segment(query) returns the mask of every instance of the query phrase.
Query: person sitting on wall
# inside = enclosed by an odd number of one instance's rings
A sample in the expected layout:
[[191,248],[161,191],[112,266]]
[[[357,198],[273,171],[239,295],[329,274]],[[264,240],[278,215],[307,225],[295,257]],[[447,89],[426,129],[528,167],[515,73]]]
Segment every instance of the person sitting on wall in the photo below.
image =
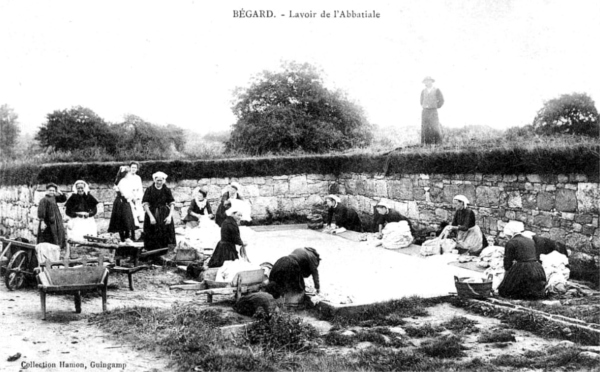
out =
[[343,204],[338,196],[334,195],[329,195],[325,197],[328,208],[327,226],[331,226],[333,221],[335,220],[335,225],[339,228],[344,228],[351,231],[362,232],[362,226],[361,221],[356,211],[352,208],[347,207]]
[[536,256],[536,248],[533,239],[523,235],[524,227],[523,223],[519,221],[511,221],[504,227],[504,235],[510,239],[505,245],[504,266],[506,273],[503,280],[498,287],[498,292],[500,296],[508,298],[525,299],[537,299],[543,297],[546,283],[546,276],[543,268]]
[[66,202],[66,215],[71,218],[68,225],[70,230],[69,237],[75,240],[83,240],[85,235],[92,236],[97,236],[97,227],[94,217],[97,212],[97,206],[98,202],[90,193],[89,185],[84,180],[77,180],[73,186],[73,193]]
[[318,267],[321,260],[319,254],[314,248],[307,247],[295,249],[292,253],[277,260],[272,269],[269,275],[269,282],[266,287],[265,291],[270,294],[276,299],[285,295],[298,296],[305,294],[305,284],[304,279],[312,275],[313,280],[317,294],[320,293],[320,284]]
[[451,233],[456,232],[456,248],[462,253],[468,252],[469,255],[478,256],[481,251],[488,245],[487,241],[482,233],[480,228],[476,225],[474,212],[468,207],[469,201],[464,195],[458,195],[453,198],[453,203],[456,209],[454,217],[451,223],[445,227],[440,236],[441,239],[447,238]]
[[67,201],[66,196],[60,192],[57,185],[53,183],[46,184],[46,196],[40,200],[38,207],[38,216],[39,222],[37,243],[50,243],[58,246],[62,248],[66,248],[66,243],[64,225],[62,215],[57,203],[63,203]]
[[[242,212],[232,206],[230,201],[224,201],[224,207],[227,217],[223,222],[221,226],[221,239],[217,245],[207,265],[209,268],[222,267],[225,261],[234,261],[240,258],[240,254],[243,258],[247,258],[245,250],[246,244],[241,240],[240,231],[238,226],[242,216]],[[236,246],[236,245],[241,246],[239,255]]]
[[397,211],[392,208],[388,208],[388,206],[380,202],[376,207],[376,213],[374,217],[374,222],[375,228],[378,233],[378,237],[380,240],[383,236],[382,230],[386,225],[391,222],[407,221],[412,236],[415,237],[415,232],[409,219],[401,214]]

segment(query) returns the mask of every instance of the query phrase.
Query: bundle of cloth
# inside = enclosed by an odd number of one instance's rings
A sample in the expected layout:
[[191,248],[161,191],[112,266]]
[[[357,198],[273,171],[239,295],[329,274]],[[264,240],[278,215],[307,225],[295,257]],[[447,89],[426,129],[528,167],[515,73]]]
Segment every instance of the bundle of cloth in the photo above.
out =
[[567,290],[567,284],[570,274],[570,269],[566,266],[569,264],[568,259],[565,255],[558,252],[559,251],[554,251],[548,254],[541,254],[540,257],[544,271],[546,275],[547,281],[545,289],[547,294],[564,294]]
[[236,260],[232,261],[224,261],[223,265],[217,271],[215,281],[219,282],[223,282],[233,284],[234,279],[237,273],[244,271],[258,270],[262,269],[260,265],[253,264],[244,260]]
[[184,239],[187,241],[188,245],[197,249],[208,248],[214,248],[220,240],[221,234],[219,226],[208,216],[202,215],[199,219],[197,227],[186,227],[183,233]]
[[492,289],[496,290],[504,278],[505,273],[504,264],[504,247],[498,246],[489,246],[484,248],[480,254],[480,259],[483,261],[487,261],[489,264],[488,268],[484,271],[484,275],[487,277],[491,275],[493,280]]
[[402,221],[398,222],[392,222],[388,223],[382,231],[383,235],[382,242],[384,248],[391,249],[397,249],[404,248],[410,245],[413,241],[413,237],[411,234],[410,227],[406,221]]

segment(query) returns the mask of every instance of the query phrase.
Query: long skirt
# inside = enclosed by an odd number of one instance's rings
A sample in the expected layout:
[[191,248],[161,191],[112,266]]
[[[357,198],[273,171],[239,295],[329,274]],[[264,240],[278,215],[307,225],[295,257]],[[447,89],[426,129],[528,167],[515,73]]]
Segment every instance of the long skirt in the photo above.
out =
[[69,221],[68,226],[68,235],[70,239],[83,241],[85,235],[90,236],[97,236],[97,228],[95,220],[92,216],[88,218],[73,218]]
[[132,209],[130,203],[123,197],[118,193],[114,201],[110,220],[108,230],[108,232],[113,233],[136,230],[136,226]]
[[437,109],[422,109],[422,114],[421,144],[440,144],[442,141],[442,135],[441,126],[439,122],[438,114]]
[[215,249],[213,254],[210,259],[208,265],[209,269],[210,268],[222,267],[225,261],[233,261],[239,259],[239,256],[234,243],[225,241],[219,241]]
[[465,231],[459,230],[457,232],[457,246],[468,251],[470,255],[479,255],[479,254],[483,248],[483,235],[479,226],[476,225],[471,228]]
[[170,208],[165,205],[157,208],[152,212],[157,224],[152,225],[149,218],[144,218],[144,247],[147,251],[170,247],[168,245],[175,245],[176,241],[174,223],[172,219],[168,225],[164,221],[170,212]]
[[498,289],[500,296],[508,298],[525,299],[537,299],[543,297],[546,283],[546,276],[542,265],[537,261],[530,261],[526,262],[516,262],[506,273],[503,280]]
[[288,294],[293,294],[304,293],[305,289],[305,285],[300,266],[296,260],[289,256],[285,256],[276,261],[269,276],[269,283],[276,288],[275,298]]

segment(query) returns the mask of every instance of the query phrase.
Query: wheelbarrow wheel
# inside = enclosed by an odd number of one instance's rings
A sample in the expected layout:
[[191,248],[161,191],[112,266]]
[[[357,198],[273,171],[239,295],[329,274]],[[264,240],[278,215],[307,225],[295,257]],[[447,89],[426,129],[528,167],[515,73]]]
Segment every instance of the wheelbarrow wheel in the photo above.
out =
[[12,291],[20,288],[24,286],[26,271],[30,262],[25,251],[20,251],[13,255],[7,266],[5,276],[5,283],[7,288]]

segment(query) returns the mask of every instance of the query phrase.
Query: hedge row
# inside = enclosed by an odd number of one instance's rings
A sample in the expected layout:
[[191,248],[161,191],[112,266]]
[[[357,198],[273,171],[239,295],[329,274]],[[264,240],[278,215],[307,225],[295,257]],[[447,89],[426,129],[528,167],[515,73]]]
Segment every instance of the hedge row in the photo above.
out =
[[[141,163],[140,176],[144,179],[151,179],[152,172],[163,171],[169,175],[169,180],[234,177],[252,177],[300,174],[376,173],[389,175],[400,174],[538,174],[542,175],[561,174],[585,174],[593,182],[598,182],[600,177],[600,146],[588,146],[567,148],[545,148],[532,150],[522,149],[497,149],[486,151],[441,152],[423,153],[393,153],[386,155],[322,155],[287,157],[249,158],[218,160],[176,161],[147,161]],[[70,163],[8,167],[0,169],[0,184],[6,185],[56,183],[69,184],[79,179],[97,183],[107,183],[114,179],[120,163]]]

